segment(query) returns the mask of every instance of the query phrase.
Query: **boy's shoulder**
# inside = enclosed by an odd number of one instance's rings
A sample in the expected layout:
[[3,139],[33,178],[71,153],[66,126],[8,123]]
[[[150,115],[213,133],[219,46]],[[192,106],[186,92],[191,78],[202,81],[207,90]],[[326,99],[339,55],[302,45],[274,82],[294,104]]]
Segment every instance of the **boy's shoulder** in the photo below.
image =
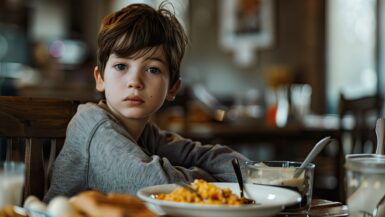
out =
[[109,113],[104,107],[105,103],[101,102],[97,103],[93,102],[89,102],[82,104],[79,105],[76,113],[71,122],[86,122],[90,124],[92,123],[96,123],[105,120],[115,120],[115,119],[112,114]]
[[80,104],[78,107],[78,109],[76,115],[89,116],[99,116],[103,117],[108,116],[108,112],[100,105],[102,104],[101,102],[97,103],[93,102],[86,102],[88,103]]

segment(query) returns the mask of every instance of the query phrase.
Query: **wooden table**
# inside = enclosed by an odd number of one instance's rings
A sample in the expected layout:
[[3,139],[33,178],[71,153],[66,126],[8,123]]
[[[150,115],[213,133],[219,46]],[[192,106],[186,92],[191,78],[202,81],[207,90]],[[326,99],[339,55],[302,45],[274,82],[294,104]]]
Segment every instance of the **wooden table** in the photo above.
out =
[[[308,217],[327,217],[325,216],[332,217],[338,217],[349,216],[348,209],[347,205],[345,205],[339,202],[329,201],[330,200],[317,199],[313,199],[312,202],[312,206],[310,211],[307,216],[306,214],[300,215],[293,214],[287,215],[280,214],[276,216],[279,217]],[[160,217],[168,217],[170,216],[163,215]]]
[[[308,215],[307,216],[315,216],[319,217],[326,216],[332,216],[336,217],[341,216],[348,216],[349,214],[347,205],[345,205],[339,202],[329,201],[330,200],[317,199],[313,199],[312,202],[311,209]],[[305,216],[307,215],[290,215],[290,217],[301,216]],[[286,215],[277,215],[281,217]]]

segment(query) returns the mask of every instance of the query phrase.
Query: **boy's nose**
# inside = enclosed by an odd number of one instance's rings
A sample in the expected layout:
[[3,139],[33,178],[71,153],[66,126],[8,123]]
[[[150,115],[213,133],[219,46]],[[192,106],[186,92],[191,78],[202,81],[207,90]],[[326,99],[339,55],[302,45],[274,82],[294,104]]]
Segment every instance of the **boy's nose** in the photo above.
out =
[[142,70],[139,68],[132,67],[129,73],[126,74],[126,79],[125,77],[127,84],[128,88],[142,89],[143,87],[142,76],[143,76],[141,72]]
[[139,73],[133,73],[132,75],[131,73],[131,77],[130,75],[128,79],[128,84],[127,84],[129,88],[141,89],[143,88],[143,84]]
[[129,82],[128,85],[129,88],[141,89],[143,88],[143,84],[138,80],[133,80]]

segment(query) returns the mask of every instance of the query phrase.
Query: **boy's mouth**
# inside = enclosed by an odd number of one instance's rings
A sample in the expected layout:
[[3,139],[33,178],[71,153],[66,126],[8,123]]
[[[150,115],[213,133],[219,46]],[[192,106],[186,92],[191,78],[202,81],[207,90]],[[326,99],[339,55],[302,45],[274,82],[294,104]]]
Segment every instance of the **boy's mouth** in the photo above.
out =
[[137,96],[129,96],[125,98],[124,101],[129,102],[131,104],[138,105],[144,103],[144,100]]

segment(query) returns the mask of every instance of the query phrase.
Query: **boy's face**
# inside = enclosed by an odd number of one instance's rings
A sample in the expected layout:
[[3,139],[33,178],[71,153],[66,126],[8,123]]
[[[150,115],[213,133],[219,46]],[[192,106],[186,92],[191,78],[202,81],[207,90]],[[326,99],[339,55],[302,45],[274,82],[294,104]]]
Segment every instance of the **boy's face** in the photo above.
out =
[[96,82],[96,89],[101,92],[105,92],[106,101],[109,108],[114,114],[120,118],[127,119],[147,119],[161,107],[165,99],[169,100],[173,100],[179,88],[180,84],[179,80],[171,87],[169,88],[170,77],[164,53],[162,47],[156,47],[139,58],[127,58],[119,57],[115,54],[110,55],[104,71],[104,80],[101,76],[97,66],[94,71],[94,75]]

